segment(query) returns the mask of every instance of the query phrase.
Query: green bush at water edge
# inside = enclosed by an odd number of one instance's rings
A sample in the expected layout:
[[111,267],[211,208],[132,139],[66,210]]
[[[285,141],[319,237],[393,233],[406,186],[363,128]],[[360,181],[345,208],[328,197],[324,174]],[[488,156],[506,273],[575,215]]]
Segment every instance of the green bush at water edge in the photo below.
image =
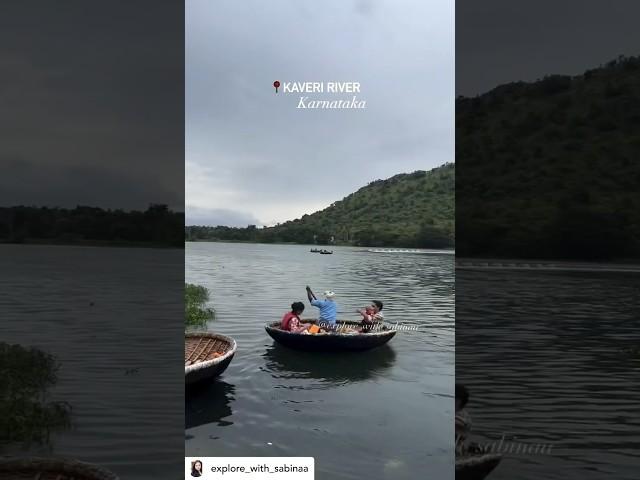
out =
[[215,318],[215,311],[206,305],[209,300],[209,291],[203,286],[185,283],[185,327],[202,327],[206,326],[207,322]]

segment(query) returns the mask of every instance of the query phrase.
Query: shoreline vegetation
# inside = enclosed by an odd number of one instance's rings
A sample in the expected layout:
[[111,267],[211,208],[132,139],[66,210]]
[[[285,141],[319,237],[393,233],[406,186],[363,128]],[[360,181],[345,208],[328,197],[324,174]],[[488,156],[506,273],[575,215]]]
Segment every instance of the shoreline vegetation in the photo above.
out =
[[534,258],[529,259],[525,258],[497,258],[461,257],[457,256],[455,261],[456,269],[469,270],[522,270],[537,271],[592,272],[601,272],[636,273],[640,272],[640,261],[637,259],[629,258],[608,260],[604,261],[591,259],[583,260],[546,259]]
[[184,213],[171,211],[166,204],[152,204],[144,211],[130,211],[105,209],[80,205],[73,209],[53,207],[20,206],[0,207],[0,244],[59,245],[106,247],[184,248],[183,234],[184,220]]
[[321,245],[442,249],[452,249],[455,245],[455,221],[454,216],[455,166],[452,162],[430,170],[397,175],[385,180],[376,180],[320,211],[275,226],[258,228],[255,224],[244,227],[208,226],[185,226],[185,241],[214,241],[277,244]]
[[100,248],[104,247],[117,248],[146,248],[169,249],[183,249],[184,246],[180,244],[175,245],[156,242],[149,242],[141,241],[137,242],[117,241],[112,241],[106,240],[102,241],[94,240],[62,240],[52,239],[54,240],[44,239],[25,238],[18,241],[0,241],[0,245],[14,245],[37,246],[63,246],[86,247],[93,247]]
[[196,328],[202,328],[206,327],[208,322],[215,319],[215,310],[207,305],[210,300],[210,293],[208,289],[200,285],[185,283],[185,329]]
[[49,445],[51,433],[69,428],[71,424],[71,406],[65,402],[49,400],[49,389],[55,386],[60,365],[54,356],[35,348],[30,348],[0,342],[0,453],[5,446],[18,445],[27,448],[31,445]]
[[193,239],[189,240],[185,240],[185,243],[219,243],[242,244],[278,245],[284,245],[282,246],[293,245],[311,247],[352,247],[394,249],[415,249],[432,250],[453,251],[455,246],[447,247],[416,247],[394,246],[380,246],[358,245],[337,242],[326,244],[309,243],[287,242],[283,241],[273,242],[267,242],[247,240],[232,240],[210,239]]

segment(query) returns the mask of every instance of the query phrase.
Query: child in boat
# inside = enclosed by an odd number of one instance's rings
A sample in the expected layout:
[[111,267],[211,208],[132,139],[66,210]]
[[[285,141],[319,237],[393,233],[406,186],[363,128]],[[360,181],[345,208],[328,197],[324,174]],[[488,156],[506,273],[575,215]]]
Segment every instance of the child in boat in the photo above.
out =
[[364,308],[363,319],[366,319],[370,321],[375,312],[371,306],[368,306]]
[[465,451],[465,444],[468,436],[471,430],[471,417],[465,407],[469,400],[469,393],[466,387],[457,383],[455,385],[455,438],[456,452],[461,453]]
[[303,312],[305,308],[304,304],[301,302],[294,302],[291,306],[291,311],[286,313],[283,317],[281,321],[281,329],[287,331],[294,333],[301,333],[307,331],[308,328],[309,327],[301,324],[300,316]]
[[374,300],[371,305],[357,311],[362,315],[362,331],[371,331],[376,323],[382,323],[384,320],[384,316],[382,312],[383,305],[382,301]]

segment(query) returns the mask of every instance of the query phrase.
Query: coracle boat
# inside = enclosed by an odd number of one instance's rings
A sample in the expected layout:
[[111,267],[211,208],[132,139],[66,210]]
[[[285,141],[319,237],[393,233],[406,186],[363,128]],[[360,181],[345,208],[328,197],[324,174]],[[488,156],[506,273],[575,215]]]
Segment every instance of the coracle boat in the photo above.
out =
[[237,348],[235,340],[226,336],[210,332],[195,332],[193,333],[185,333],[185,381],[186,385],[191,385],[209,379],[215,378],[224,372],[232,360]]
[[71,459],[49,458],[29,458],[16,458],[0,459],[0,478],[8,480],[32,480],[36,479],[41,480],[118,480],[117,476],[111,472],[101,467]]
[[[277,342],[290,348],[309,351],[358,351],[371,349],[383,345],[392,339],[397,331],[384,325],[378,329],[366,333],[348,332],[340,332],[340,328],[360,328],[360,322],[346,321],[338,321],[338,332],[310,334],[291,333],[280,328],[280,321],[266,324],[265,329],[270,336]],[[317,321],[303,320],[301,324],[315,324]]]
[[498,465],[503,457],[499,454],[486,453],[488,454],[472,455],[456,458],[456,465],[455,476],[456,480],[481,480],[487,477]]

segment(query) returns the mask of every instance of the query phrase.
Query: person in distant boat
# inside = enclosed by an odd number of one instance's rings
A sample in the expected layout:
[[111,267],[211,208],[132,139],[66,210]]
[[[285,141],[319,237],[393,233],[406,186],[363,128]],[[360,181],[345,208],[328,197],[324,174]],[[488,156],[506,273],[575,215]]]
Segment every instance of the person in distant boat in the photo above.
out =
[[362,331],[369,331],[373,329],[376,325],[384,322],[384,315],[382,311],[383,307],[383,302],[377,300],[373,300],[371,305],[362,309],[356,311],[362,315]]
[[319,313],[318,325],[323,328],[330,329],[335,328],[337,320],[337,305],[334,299],[335,297],[335,293],[331,291],[324,291],[325,300],[317,300],[309,287],[307,285],[307,294],[310,304],[319,308]]
[[202,471],[203,467],[202,466],[202,462],[199,460],[195,460],[197,461],[192,462],[191,476],[194,477],[201,477],[203,472]]
[[304,304],[301,302],[294,302],[291,306],[291,311],[286,313],[283,317],[281,321],[281,329],[287,331],[294,333],[301,333],[307,330],[308,326],[301,325],[301,321],[300,316],[303,312],[305,308]]
[[463,452],[465,448],[465,444],[468,436],[471,430],[471,417],[465,408],[469,400],[469,393],[466,387],[463,385],[456,383],[455,386],[455,443],[457,452]]

